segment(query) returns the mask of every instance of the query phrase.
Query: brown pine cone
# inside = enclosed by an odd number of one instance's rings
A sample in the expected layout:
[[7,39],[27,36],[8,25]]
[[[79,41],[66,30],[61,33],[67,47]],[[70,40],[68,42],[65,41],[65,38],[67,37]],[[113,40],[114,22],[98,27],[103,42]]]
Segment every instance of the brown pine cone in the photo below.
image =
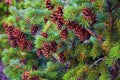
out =
[[60,63],[65,63],[65,59],[66,61],[64,53],[62,52],[61,51],[58,55],[58,56]]
[[14,26],[8,26],[6,30],[7,32],[12,33],[14,29]]
[[[18,42],[25,42],[26,35],[24,34],[26,33],[20,32],[18,35],[18,37],[16,38]],[[17,34],[15,35],[17,36]]]
[[50,42],[51,51],[55,53],[57,50],[57,43],[55,41],[51,41],[53,42]]
[[45,32],[41,32],[41,34],[44,38],[48,38],[48,34]]
[[96,22],[96,15],[94,14],[93,13],[91,8],[85,8],[83,11],[83,16],[87,19],[93,21],[92,24]]
[[47,23],[48,20],[45,16],[44,19],[44,23]]
[[57,23],[58,30],[61,30],[63,25],[63,24],[62,20],[58,20]]
[[34,35],[36,34],[38,30],[38,26],[34,25],[30,27],[32,28],[29,30],[31,30],[31,34]]
[[55,23],[58,19],[58,17],[54,11],[50,16],[52,22]]
[[37,49],[37,54],[39,58],[42,54],[42,49],[40,48],[41,49]]
[[97,0],[90,0],[90,2],[95,2]]
[[34,76],[29,79],[30,80],[39,80],[39,77],[38,76]]
[[55,7],[51,4],[51,0],[46,0],[46,8],[49,10],[55,9],[53,8]]
[[22,65],[26,65],[27,64],[27,60],[25,58],[21,58],[23,59],[19,59],[21,60],[19,61]]
[[5,23],[3,23],[3,28],[6,30],[8,27],[9,26]]
[[12,33],[14,37],[17,37],[15,38],[20,37],[18,36],[22,34],[20,30],[21,29],[14,29]]
[[67,28],[66,28],[62,30],[60,34],[61,38],[64,40],[66,40],[68,37],[68,32]]
[[55,10],[57,11],[55,11],[59,19],[60,18],[63,16],[63,8],[64,7],[60,6]]
[[12,42],[11,40],[11,45],[13,48],[17,47],[17,42],[18,41],[14,40]]
[[26,44],[24,40],[19,41],[21,42],[17,41],[17,43],[18,45],[21,50],[25,50],[26,48]]
[[21,75],[22,80],[29,80],[30,74],[30,72],[29,71],[25,71],[22,75],[22,77]]
[[34,70],[37,70],[37,66],[33,65],[35,66],[32,66],[33,71]]
[[50,47],[49,43],[44,43],[42,47],[42,51],[44,56],[47,58],[49,57],[51,48]]
[[31,51],[32,47],[33,46],[31,41],[26,41],[26,47],[28,51]]

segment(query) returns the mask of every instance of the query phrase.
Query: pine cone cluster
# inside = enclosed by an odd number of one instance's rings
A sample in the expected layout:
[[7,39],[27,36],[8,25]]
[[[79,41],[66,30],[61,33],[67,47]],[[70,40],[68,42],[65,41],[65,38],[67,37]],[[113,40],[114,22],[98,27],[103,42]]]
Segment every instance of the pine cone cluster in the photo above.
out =
[[82,41],[88,40],[90,38],[91,34],[90,35],[89,30],[88,32],[85,28],[81,27],[82,26],[77,23],[78,22],[72,21],[65,21],[65,25],[67,26],[68,30],[69,30],[73,31],[78,38]]
[[5,32],[7,35],[10,42],[11,46],[15,48],[16,47],[18,46],[21,50],[27,49],[29,52],[32,48],[32,43],[30,41],[26,40],[26,36],[25,33],[21,32],[20,29],[18,29],[13,26],[8,26],[7,24],[3,24],[5,25],[3,26],[5,30]]
[[53,42],[47,43],[47,42],[43,44],[43,46],[39,49],[37,49],[37,54],[39,57],[43,54],[47,59],[49,57],[51,52],[55,53],[57,50],[57,43],[55,41],[51,41]]
[[38,30],[38,26],[34,25],[30,27],[32,28],[30,30],[32,35],[35,35],[36,34]]
[[96,20],[96,15],[93,13],[91,8],[85,8],[83,11],[83,16],[87,19],[92,21],[92,24],[95,24]]
[[59,6],[55,11],[52,11],[54,12],[50,15],[51,19],[52,22],[57,24],[59,30],[61,30],[64,23],[63,24],[64,20],[62,16],[63,16],[63,7]]
[[66,27],[65,29],[61,30],[61,31],[60,35],[63,40],[66,40],[68,37],[68,31]]
[[55,9],[53,8],[55,7],[51,4],[51,0],[46,0],[46,8],[49,10]]
[[65,57],[64,52],[60,52],[58,55],[58,56],[60,63],[65,63],[65,59],[66,61]]
[[22,75],[22,77],[21,75],[22,80],[39,80],[39,77],[37,76],[32,76],[31,78],[31,75],[29,71],[25,71]]

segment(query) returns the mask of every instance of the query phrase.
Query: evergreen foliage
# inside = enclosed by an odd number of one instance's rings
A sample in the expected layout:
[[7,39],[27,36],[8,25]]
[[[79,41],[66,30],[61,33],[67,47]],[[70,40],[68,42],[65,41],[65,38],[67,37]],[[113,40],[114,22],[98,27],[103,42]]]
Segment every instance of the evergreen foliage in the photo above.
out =
[[5,66],[4,72],[10,80],[119,80],[120,78],[120,37],[120,1],[118,0],[0,0],[0,56]]

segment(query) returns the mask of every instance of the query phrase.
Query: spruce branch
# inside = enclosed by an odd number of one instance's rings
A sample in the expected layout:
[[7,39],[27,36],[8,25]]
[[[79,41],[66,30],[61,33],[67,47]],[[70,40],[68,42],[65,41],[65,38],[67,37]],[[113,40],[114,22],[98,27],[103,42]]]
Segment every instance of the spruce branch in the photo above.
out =
[[104,60],[104,57],[103,57],[101,58],[100,58],[88,67],[90,68],[94,67],[93,66],[98,64],[99,62]]
[[109,14],[109,21],[111,26],[111,30],[109,30],[113,33],[114,20],[113,17],[114,19],[112,11],[112,6],[110,0],[106,0],[107,10]]

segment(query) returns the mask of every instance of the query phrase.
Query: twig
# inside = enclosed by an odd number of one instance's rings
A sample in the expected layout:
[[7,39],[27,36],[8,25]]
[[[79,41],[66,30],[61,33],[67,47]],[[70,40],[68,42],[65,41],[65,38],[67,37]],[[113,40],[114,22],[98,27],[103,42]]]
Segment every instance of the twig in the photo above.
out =
[[99,59],[89,66],[89,68],[91,68],[99,62],[103,60],[104,60],[104,56],[103,58],[99,58]]
[[107,8],[108,6],[109,18],[110,16],[109,20],[111,27],[111,31],[113,34],[113,29],[114,23],[113,19],[112,6],[110,2],[110,0],[106,0]]

